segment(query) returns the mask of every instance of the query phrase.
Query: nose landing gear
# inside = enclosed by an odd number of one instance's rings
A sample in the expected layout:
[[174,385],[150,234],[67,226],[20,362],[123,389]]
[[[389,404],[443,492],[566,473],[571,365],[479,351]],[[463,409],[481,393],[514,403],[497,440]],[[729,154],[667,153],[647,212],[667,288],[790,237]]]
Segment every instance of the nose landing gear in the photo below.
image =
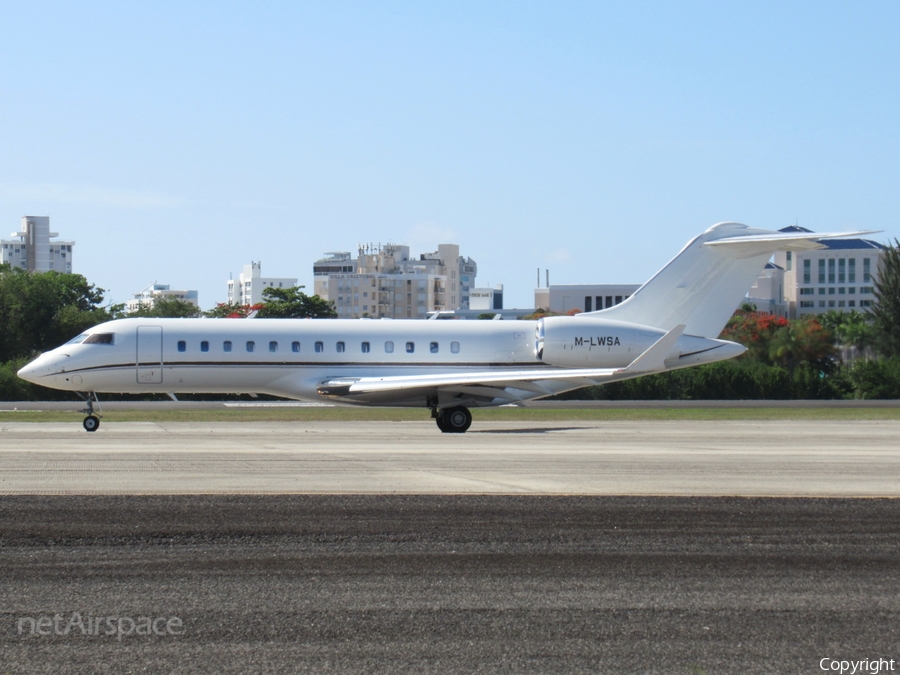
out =
[[83,426],[86,431],[93,432],[99,428],[100,422],[99,416],[94,414],[93,404],[96,402],[99,410],[99,400],[94,392],[89,392],[85,394],[78,392],[78,393],[86,403],[87,407],[78,411],[87,415],[83,421]]

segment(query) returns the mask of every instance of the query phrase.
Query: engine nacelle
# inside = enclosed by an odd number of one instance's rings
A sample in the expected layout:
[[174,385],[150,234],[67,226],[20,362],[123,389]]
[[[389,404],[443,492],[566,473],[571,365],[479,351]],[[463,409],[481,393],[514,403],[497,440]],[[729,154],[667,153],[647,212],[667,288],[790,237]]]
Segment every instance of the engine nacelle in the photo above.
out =
[[595,318],[574,316],[570,317],[549,317],[538,320],[536,328],[535,355],[538,360],[553,366],[584,368],[610,368],[625,367],[665,334],[663,330],[621,322]]

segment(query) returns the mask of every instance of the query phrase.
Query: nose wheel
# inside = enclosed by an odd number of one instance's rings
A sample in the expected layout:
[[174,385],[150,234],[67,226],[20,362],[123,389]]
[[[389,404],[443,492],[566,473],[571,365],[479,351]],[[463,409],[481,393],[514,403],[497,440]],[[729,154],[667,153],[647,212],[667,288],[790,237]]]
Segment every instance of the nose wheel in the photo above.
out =
[[78,411],[87,415],[83,421],[83,427],[88,432],[94,432],[100,427],[100,419],[94,412],[93,403],[97,402],[99,409],[99,401],[97,398],[95,393],[90,392],[86,394],[78,393],[84,400],[86,404],[86,408]]
[[443,433],[464,433],[471,426],[472,420],[472,415],[468,408],[461,406],[457,406],[437,411],[435,416],[436,424]]

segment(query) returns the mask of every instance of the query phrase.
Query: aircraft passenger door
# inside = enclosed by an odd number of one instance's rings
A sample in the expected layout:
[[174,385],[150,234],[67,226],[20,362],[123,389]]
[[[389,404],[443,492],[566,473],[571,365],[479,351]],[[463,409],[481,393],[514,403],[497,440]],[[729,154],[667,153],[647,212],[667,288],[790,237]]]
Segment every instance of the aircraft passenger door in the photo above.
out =
[[142,384],[162,384],[162,348],[162,326],[138,326],[137,331],[136,369],[137,383]]

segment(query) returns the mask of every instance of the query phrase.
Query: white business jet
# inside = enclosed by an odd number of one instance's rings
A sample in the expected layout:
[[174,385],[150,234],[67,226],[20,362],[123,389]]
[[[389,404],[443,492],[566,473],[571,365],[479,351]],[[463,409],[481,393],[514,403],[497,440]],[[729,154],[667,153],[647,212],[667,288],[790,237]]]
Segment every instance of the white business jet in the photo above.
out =
[[534,321],[317,320],[292,319],[121,319],[98,325],[61,346],[40,356],[17,373],[21,378],[43,386],[76,392],[86,400],[84,428],[94,432],[100,425],[92,407],[98,393],[168,393],[266,394],[301,400],[331,400],[361,405],[427,407],[443,433],[464,433],[472,423],[470,408],[501,405],[556,395],[573,389],[728,359],[744,353],[744,346],[716,338],[774,251],[820,249],[817,239],[863,235],[870,232],[818,233],[780,233],[728,222],[717,224],[689,242],[680,253],[624,302],[613,307],[574,316],[548,317]]

